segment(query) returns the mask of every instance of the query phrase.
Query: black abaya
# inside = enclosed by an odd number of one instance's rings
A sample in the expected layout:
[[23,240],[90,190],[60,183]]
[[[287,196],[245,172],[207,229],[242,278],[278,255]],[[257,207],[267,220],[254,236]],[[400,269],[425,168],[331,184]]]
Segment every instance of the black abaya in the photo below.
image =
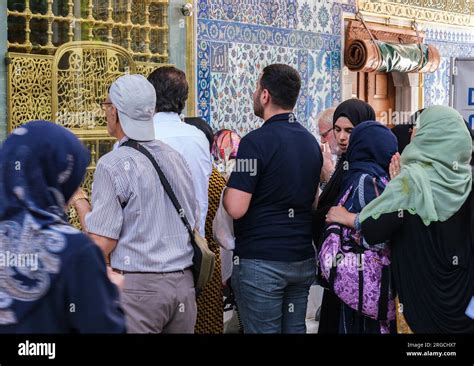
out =
[[390,240],[391,247],[392,270],[395,289],[403,306],[403,313],[408,324],[414,333],[474,333],[474,320],[467,317],[465,311],[474,294],[474,196],[472,192],[459,211],[445,222],[432,222],[429,226],[425,226],[419,216],[404,211],[401,218],[398,212],[381,215],[377,220],[370,218],[362,222],[362,234],[369,245]]

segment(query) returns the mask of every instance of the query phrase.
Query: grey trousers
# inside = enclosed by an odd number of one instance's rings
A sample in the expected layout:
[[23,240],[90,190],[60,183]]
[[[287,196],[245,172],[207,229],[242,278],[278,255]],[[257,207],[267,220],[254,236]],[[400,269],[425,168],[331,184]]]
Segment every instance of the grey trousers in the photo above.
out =
[[125,274],[122,302],[126,317],[127,333],[194,333],[197,314],[197,310],[193,277],[191,270],[169,273],[131,273]]

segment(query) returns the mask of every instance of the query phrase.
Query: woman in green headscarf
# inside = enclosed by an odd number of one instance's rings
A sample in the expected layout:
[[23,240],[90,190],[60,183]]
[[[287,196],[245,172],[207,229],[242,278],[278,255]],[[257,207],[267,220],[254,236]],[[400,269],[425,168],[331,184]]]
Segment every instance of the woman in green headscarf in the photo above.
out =
[[427,109],[421,114],[413,132],[412,141],[406,148],[401,156],[401,171],[388,185],[382,195],[366,206],[355,220],[356,226],[361,225],[362,234],[369,244],[391,240],[393,280],[400,302],[399,308],[414,333],[474,333],[474,321],[464,313],[474,293],[474,260],[473,217],[472,172],[470,166],[472,140],[460,114],[452,108],[437,106]]

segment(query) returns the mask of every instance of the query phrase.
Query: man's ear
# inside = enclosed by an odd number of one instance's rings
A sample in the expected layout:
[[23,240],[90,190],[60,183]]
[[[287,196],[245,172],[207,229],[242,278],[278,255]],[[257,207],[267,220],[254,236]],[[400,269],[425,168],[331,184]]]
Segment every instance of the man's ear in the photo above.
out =
[[267,104],[271,102],[271,96],[268,90],[266,89],[265,88],[262,92],[261,96],[263,100],[263,103],[261,104]]

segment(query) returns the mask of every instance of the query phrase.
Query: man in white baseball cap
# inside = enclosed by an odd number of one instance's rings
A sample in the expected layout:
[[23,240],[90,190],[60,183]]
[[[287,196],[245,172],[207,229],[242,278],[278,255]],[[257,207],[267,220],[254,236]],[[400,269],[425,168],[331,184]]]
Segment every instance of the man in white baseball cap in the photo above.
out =
[[166,144],[155,140],[153,121],[156,99],[155,88],[141,75],[125,75],[116,80],[110,88],[109,96],[103,104],[107,119],[107,131],[119,141],[119,147],[100,158],[97,164],[92,192],[92,212],[85,196],[75,199],[74,203],[85,229],[104,252],[106,260],[110,259],[110,265],[116,276],[124,275],[122,303],[126,315],[127,331],[131,333],[193,333],[197,314],[193,275],[191,271],[193,250],[187,230],[163,187],[152,162],[142,153],[124,143],[128,140],[136,140],[151,153],[168,180],[191,226],[196,227],[199,220],[199,210],[190,170],[181,155]]
[[[156,99],[156,94],[153,85],[146,80],[142,75],[126,75],[117,79],[111,86],[107,100],[102,104],[106,113],[107,119],[107,125],[109,134],[115,137],[120,141],[120,136],[115,135],[122,130],[124,135],[131,139],[138,141],[150,141],[154,139],[154,128],[153,121]],[[114,114],[119,118],[114,118]]]

